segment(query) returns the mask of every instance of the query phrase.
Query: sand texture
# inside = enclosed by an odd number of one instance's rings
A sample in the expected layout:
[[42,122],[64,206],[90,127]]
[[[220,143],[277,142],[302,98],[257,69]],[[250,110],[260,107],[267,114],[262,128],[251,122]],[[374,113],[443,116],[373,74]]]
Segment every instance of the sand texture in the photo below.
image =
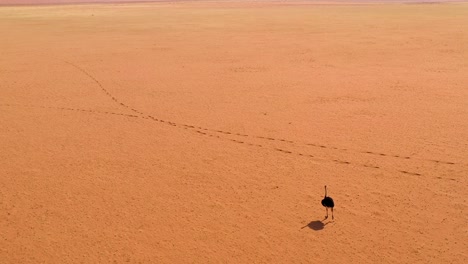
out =
[[[468,187],[468,4],[297,5],[198,2],[137,4],[0,7],[0,263],[411,263],[468,263]],[[335,201],[335,220],[324,220],[325,210],[320,203],[324,184]]]
[[206,2],[215,3],[220,3],[224,4],[233,2],[236,3],[240,2],[252,4],[258,3],[264,6],[265,2],[269,5],[273,4],[278,5],[316,4],[345,4],[349,5],[362,4],[401,3],[413,3],[417,4],[436,3],[450,3],[467,2],[468,0],[207,0],[209,1],[203,0],[0,0],[0,5],[46,5],[69,4],[108,3],[112,4],[119,3],[154,3],[152,2],[161,3],[188,3],[201,2],[205,4]]

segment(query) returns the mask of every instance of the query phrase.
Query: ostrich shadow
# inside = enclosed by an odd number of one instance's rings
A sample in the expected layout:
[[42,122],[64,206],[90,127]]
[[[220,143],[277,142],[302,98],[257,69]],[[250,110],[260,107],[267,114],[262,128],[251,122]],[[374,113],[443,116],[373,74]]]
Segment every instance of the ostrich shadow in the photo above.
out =
[[331,222],[325,222],[318,220],[314,220],[316,221],[312,221],[306,225],[301,228],[302,229],[306,228],[307,227],[316,231],[319,231],[324,229],[325,225],[329,224]]

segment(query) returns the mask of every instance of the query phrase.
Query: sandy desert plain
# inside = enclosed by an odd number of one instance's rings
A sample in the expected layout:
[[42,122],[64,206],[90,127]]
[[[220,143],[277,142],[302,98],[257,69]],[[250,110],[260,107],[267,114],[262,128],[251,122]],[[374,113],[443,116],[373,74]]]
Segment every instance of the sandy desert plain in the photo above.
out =
[[[445,263],[468,263],[468,154],[468,3],[410,4],[319,4],[311,2],[211,2],[199,2],[22,6],[0,6],[0,263]],[[321,204],[324,184],[335,201],[335,218],[322,221],[326,213]]]

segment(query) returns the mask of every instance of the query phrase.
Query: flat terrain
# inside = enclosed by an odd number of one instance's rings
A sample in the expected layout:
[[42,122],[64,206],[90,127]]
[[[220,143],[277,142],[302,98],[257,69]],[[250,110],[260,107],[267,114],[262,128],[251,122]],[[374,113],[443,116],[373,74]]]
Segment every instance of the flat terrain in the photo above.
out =
[[[14,7],[0,7],[0,263],[96,263],[100,262],[169,263],[468,263],[468,154],[468,4],[295,5],[199,2],[179,3]],[[335,220],[323,220],[326,210],[320,205],[325,184],[335,201]]]
[[255,2],[263,5],[266,3],[270,5],[273,4],[279,5],[315,4],[374,4],[397,3],[413,3],[417,4],[438,3],[454,3],[467,2],[468,0],[291,0],[219,0],[210,0],[206,1],[202,0],[0,0],[0,5],[45,5],[68,4],[108,3],[112,4],[119,3],[159,3],[163,2],[164,3],[175,2],[180,3],[185,2],[189,3],[198,2],[213,2],[226,4],[232,2],[255,3]]

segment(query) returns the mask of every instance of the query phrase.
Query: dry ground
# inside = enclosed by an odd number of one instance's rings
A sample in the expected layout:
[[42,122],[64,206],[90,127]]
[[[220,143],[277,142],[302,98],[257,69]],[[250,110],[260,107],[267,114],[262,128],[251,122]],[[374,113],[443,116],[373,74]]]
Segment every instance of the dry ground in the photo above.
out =
[[[468,4],[398,5],[286,5],[222,3],[147,4],[17,7],[0,7],[0,263],[95,263],[99,262],[190,263],[406,263],[468,263],[467,187],[468,155]],[[322,221],[326,211],[320,204],[325,183],[336,203],[335,221]]]

